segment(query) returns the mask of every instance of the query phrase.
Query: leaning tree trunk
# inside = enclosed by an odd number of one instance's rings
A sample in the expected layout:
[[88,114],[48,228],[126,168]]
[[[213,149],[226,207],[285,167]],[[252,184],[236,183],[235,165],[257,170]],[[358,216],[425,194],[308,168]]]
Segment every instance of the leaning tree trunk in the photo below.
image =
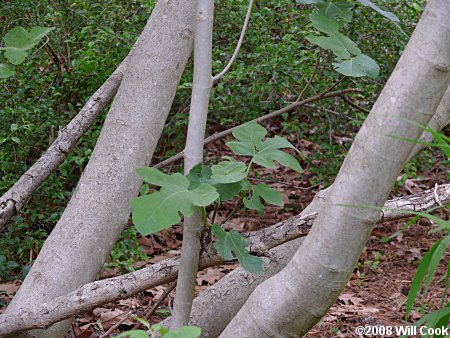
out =
[[[149,21],[140,37],[128,62],[127,71],[103,127],[92,156],[78,184],[75,193],[60,220],[46,242],[23,284],[6,311],[13,313],[17,308],[31,307],[67,293],[88,282],[94,280],[128,219],[130,211],[130,200],[137,195],[141,182],[134,170],[149,163],[158,140],[175,94],[177,86],[192,49],[194,13],[194,4],[189,0],[159,1],[155,7]],[[63,337],[67,328],[67,323],[55,325],[46,331],[32,332],[40,337]]]
[[398,138],[417,139],[421,134],[421,129],[411,125],[406,120],[414,121],[422,125],[427,125],[450,82],[450,3],[446,0],[431,0],[395,69],[356,138],[326,199],[325,206],[321,209],[312,229],[305,241],[288,264],[282,271],[258,286],[236,316],[222,333],[221,337],[297,337],[303,335],[322,317],[337,298],[349,279],[360,254],[380,213],[378,210],[355,207],[359,205],[382,206],[396,178],[414,147],[414,143],[405,141]]

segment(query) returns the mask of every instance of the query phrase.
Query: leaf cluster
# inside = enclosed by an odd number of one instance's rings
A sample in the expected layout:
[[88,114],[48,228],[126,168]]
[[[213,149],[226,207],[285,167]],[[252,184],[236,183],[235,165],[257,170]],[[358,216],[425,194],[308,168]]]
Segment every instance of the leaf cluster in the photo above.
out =
[[[296,0],[300,4],[315,4],[316,10],[310,16],[311,25],[322,35],[310,34],[305,37],[309,42],[318,46],[326,50],[330,50],[336,57],[333,65],[336,71],[344,75],[354,77],[360,77],[367,76],[376,79],[379,75],[379,67],[376,61],[361,52],[356,43],[339,31],[344,25],[352,20],[355,3],[347,1],[339,1],[335,2],[322,0]],[[383,10],[368,0],[357,1],[364,6],[368,6],[375,10],[390,20],[397,23],[400,20],[393,14]]]
[[[38,43],[54,29],[54,27],[49,28],[36,26],[32,27],[30,31],[27,31],[24,27],[17,26],[7,32],[4,38],[4,47],[0,47],[0,50],[4,50],[4,55],[12,65],[18,65],[22,63],[28,55],[28,51],[38,44]],[[16,73],[14,67],[10,65],[1,63],[0,66],[0,79],[4,79],[12,76]]]
[[[272,168],[276,166],[275,161],[300,173],[302,169],[296,158],[280,149],[294,149],[298,152],[290,142],[278,136],[271,138],[266,138],[267,130],[255,122],[247,122],[233,131],[233,135],[237,140],[226,143],[235,154],[251,158],[248,165],[243,162],[227,156],[220,162],[209,167],[200,163],[193,167],[187,176],[177,173],[168,175],[154,168],[138,168],[137,173],[146,183],[161,187],[158,191],[140,196],[132,200],[132,216],[134,224],[141,234],[146,235],[165,229],[180,222],[182,215],[186,217],[192,215],[196,208],[201,208],[205,216],[205,207],[215,203],[218,208],[221,202],[236,197],[241,198],[246,208],[257,211],[262,214],[264,210],[263,202],[279,206],[283,205],[281,193],[265,184],[252,185],[248,178],[254,163],[267,168]],[[228,260],[236,257],[246,270],[256,273],[262,272],[262,262],[259,258],[251,256],[245,249],[246,241],[236,232],[227,233],[215,224],[213,231],[217,238],[216,249],[221,256]],[[205,219],[205,224],[209,225]]]

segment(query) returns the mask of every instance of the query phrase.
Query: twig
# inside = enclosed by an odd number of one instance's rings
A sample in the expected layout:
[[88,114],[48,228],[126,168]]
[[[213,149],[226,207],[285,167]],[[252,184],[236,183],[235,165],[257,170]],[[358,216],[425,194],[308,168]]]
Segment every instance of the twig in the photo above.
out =
[[[319,94],[310,98],[297,102],[295,102],[281,109],[257,118],[251,121],[260,122],[279,116],[284,113],[287,113],[296,110],[296,109],[309,103],[317,101],[328,98],[338,97],[350,92],[358,92],[360,89],[354,88],[347,89]],[[205,139],[204,142],[205,145],[231,134],[238,126],[234,127],[226,130],[212,135]],[[184,153],[181,152],[159,163],[154,166],[156,168],[161,168],[167,165],[177,161],[183,158]]]
[[328,93],[332,90],[338,85],[346,78],[344,77],[343,77],[337,81],[331,86],[321,93],[320,95],[324,95]]
[[131,317],[132,313],[132,311],[129,311],[127,315],[118,322],[112,326],[111,327],[111,328],[101,335],[99,338],[105,338],[107,337],[122,324],[128,319]]
[[221,223],[220,226],[221,226],[227,222],[227,221],[233,217],[242,205],[242,200],[239,200],[238,202],[233,209]]
[[249,21],[251,12],[252,10],[253,0],[249,0],[249,3],[245,19],[239,39],[233,54],[227,65],[225,67],[220,73],[212,77],[213,82],[217,81],[219,79],[228,71],[232,64],[235,60],[238,54],[242,44],[245,34]]
[[369,114],[370,112],[370,110],[366,109],[362,107],[361,107],[353,102],[350,98],[345,95],[344,95],[340,97],[342,98],[341,99],[349,105],[357,109],[362,112]]
[[[144,319],[148,321],[150,318],[162,303],[174,289],[177,283],[175,280],[174,282],[169,285],[155,303],[149,311],[145,314]],[[134,330],[138,329],[142,324],[143,323],[137,322],[133,328],[133,330]]]
[[297,102],[301,99],[306,91],[310,86],[313,80],[317,73],[320,62],[322,49],[320,47],[319,49],[316,62],[312,73],[308,81],[305,86],[300,93],[297,98],[296,101]]

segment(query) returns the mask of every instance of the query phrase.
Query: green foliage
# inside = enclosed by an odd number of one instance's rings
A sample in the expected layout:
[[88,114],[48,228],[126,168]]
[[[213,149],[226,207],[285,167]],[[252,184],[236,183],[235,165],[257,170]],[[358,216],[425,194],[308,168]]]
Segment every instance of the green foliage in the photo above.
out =
[[[326,50],[331,50],[336,57],[335,61],[333,65],[336,71],[344,75],[354,77],[360,77],[367,76],[373,78],[379,77],[379,66],[373,59],[366,55],[362,54],[356,43],[338,31],[344,24],[352,20],[354,4],[353,2],[343,1],[335,2],[320,0],[297,0],[297,3],[304,4],[314,4],[318,10],[310,15],[311,24],[316,30],[328,36],[321,36],[310,34],[305,37],[308,41]],[[358,2],[375,10],[390,20],[397,23],[400,20],[392,13],[382,10],[377,6],[368,0],[358,0]]]
[[[42,39],[52,31],[54,27],[49,28],[36,26],[32,27],[29,32],[23,27],[16,26],[6,33],[4,40],[4,47],[0,47],[0,50],[4,50],[4,55],[8,60],[8,61],[14,65],[18,65],[23,63],[28,55],[28,51],[38,44]],[[5,79],[15,74],[14,67],[6,64],[0,64],[0,78]]]
[[189,190],[189,182],[188,178],[178,173],[171,175],[167,175],[154,168],[140,168],[137,172],[145,182],[162,187],[158,192],[133,199],[132,203],[134,223],[140,232],[144,235],[150,234],[172,226],[180,221],[179,211],[185,216],[191,216],[194,212],[194,206],[206,206],[214,202],[219,196],[214,187],[208,184],[203,183],[194,189]]
[[156,333],[159,333],[160,337],[165,338],[196,338],[200,337],[201,333],[201,329],[195,326],[183,326],[179,328],[174,330],[170,330],[158,324],[155,324],[151,326],[148,322],[140,318],[135,318],[140,322],[148,329],[148,333],[143,330],[131,330],[123,333],[115,337],[143,338],[156,337]]
[[252,199],[244,198],[244,205],[249,209],[256,210],[263,213],[264,208],[261,202],[262,199],[266,201],[267,203],[278,206],[283,206],[282,196],[278,191],[270,187],[265,184],[260,184],[251,186],[252,192],[253,194],[251,198]]
[[12,29],[5,35],[4,40],[4,46],[6,47],[1,47],[0,50],[5,51],[4,55],[12,64],[17,65],[23,63],[25,59],[28,55],[27,51],[31,49],[35,46],[40,42],[42,38],[49,34],[55,27],[49,28],[35,26],[28,32],[25,28],[16,26]]
[[244,248],[248,245],[248,242],[234,230],[227,232],[217,225],[212,225],[212,232],[217,238],[217,242],[215,243],[215,247],[219,255],[227,260],[231,260],[236,257],[243,268],[247,271],[253,274],[260,274],[264,271],[262,261],[259,257],[250,255],[248,251]]
[[[215,202],[219,205],[221,201],[237,196],[243,199],[244,205],[248,208],[262,213],[264,209],[261,200],[271,204],[279,206],[283,205],[281,194],[277,191],[264,184],[251,185],[247,179],[253,162],[272,169],[275,160],[285,166],[293,169],[300,173],[302,170],[297,160],[293,156],[283,152],[279,149],[287,148],[296,149],[290,142],[278,136],[263,140],[267,133],[266,129],[254,122],[248,122],[237,128],[232,133],[239,140],[226,143],[233,151],[239,155],[252,157],[248,167],[244,162],[240,162],[231,157],[225,157],[225,161],[220,162],[210,168],[201,164],[194,166],[186,177],[178,173],[170,175],[165,174],[154,168],[141,168],[136,171],[146,183],[162,187],[159,191],[133,199],[131,204],[133,211],[132,215],[135,226],[144,235],[156,232],[169,227],[179,222],[181,218],[180,213],[186,216],[192,215],[196,207],[205,207]],[[227,233],[215,224],[213,231],[218,239],[216,246],[217,252],[227,260],[233,259],[233,251],[242,266],[250,272],[256,273],[262,272],[262,262],[260,258],[251,256],[245,248],[246,242],[239,234],[233,231]],[[244,197],[250,189],[252,193],[252,198]]]
[[108,263],[104,264],[104,269],[116,268],[122,273],[127,273],[136,270],[134,266],[134,262],[145,261],[149,260],[147,255],[146,255],[137,241],[136,232],[137,232],[135,227],[129,227],[122,231],[119,239],[111,251]]

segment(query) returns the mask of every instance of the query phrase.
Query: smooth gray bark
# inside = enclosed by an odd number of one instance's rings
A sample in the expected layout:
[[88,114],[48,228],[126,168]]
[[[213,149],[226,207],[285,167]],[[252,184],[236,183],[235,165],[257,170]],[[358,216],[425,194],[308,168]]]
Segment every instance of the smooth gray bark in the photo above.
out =
[[[436,131],[440,131],[449,123],[450,117],[450,85],[442,98],[440,103],[436,110],[436,112],[433,117],[429,122],[428,127]],[[430,143],[434,140],[432,134],[428,132],[424,132],[420,137],[419,142]],[[418,152],[426,146],[422,143],[417,143],[414,148],[411,154],[409,160]]]
[[[12,314],[17,308],[33,307],[67,293],[88,282],[94,280],[128,219],[130,211],[130,200],[137,195],[141,182],[134,170],[149,163],[165,122],[180,78],[192,50],[194,7],[190,0],[179,1],[159,1],[156,6],[128,62],[128,68],[106,120],[90,160],[80,180],[73,196],[60,220],[47,240],[26,279],[6,311]],[[63,337],[67,328],[67,323],[55,325],[47,331],[33,332],[40,337]]]
[[[194,44],[194,77],[186,145],[184,153],[184,172],[186,176],[194,165],[203,162],[203,142],[205,134],[210,94],[212,83],[212,44],[214,0],[197,0],[196,20]],[[173,320],[171,328],[175,329],[188,324],[193,300],[201,246],[201,237],[203,226],[201,212],[197,207],[194,214],[184,219],[182,250],[173,313]]]
[[411,126],[406,120],[414,121],[422,125],[428,124],[450,82],[450,3],[446,0],[431,0],[395,69],[353,143],[351,148],[308,236],[293,258],[282,271],[258,286],[236,316],[222,333],[221,337],[298,337],[304,335],[326,312],[335,301],[346,284],[379,214],[377,210],[345,206],[369,205],[380,206],[384,203],[395,179],[413,150],[414,144],[397,138],[419,139],[422,129]]

